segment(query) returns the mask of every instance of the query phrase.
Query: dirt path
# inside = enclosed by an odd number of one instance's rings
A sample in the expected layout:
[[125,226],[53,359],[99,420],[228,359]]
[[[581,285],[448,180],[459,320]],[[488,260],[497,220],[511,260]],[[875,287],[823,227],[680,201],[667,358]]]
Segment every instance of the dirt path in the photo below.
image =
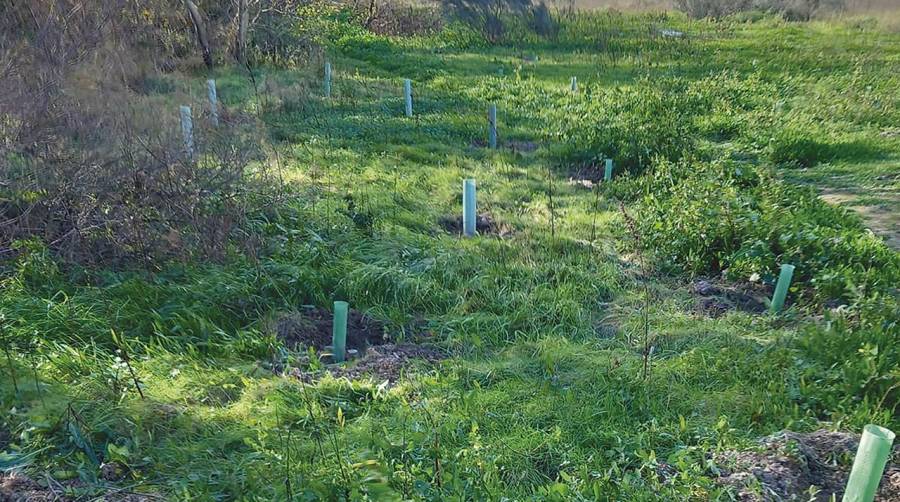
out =
[[887,245],[896,250],[900,251],[900,213],[894,209],[900,207],[900,195],[887,191],[875,193],[864,197],[851,191],[829,188],[822,190],[820,197],[828,203],[850,209],[859,215],[868,228],[884,239]]

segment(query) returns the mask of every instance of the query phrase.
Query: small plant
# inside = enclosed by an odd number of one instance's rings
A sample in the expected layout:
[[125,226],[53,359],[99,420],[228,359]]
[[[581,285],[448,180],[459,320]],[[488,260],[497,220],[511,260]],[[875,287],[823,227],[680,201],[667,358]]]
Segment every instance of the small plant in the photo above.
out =
[[636,255],[639,267],[642,293],[642,303],[640,309],[640,335],[642,366],[642,378],[646,380],[650,378],[653,347],[650,331],[650,310],[652,301],[649,283],[649,271],[644,252],[641,236],[637,222],[630,216],[623,202],[620,202],[619,209],[624,220],[627,231],[632,240],[632,248]]

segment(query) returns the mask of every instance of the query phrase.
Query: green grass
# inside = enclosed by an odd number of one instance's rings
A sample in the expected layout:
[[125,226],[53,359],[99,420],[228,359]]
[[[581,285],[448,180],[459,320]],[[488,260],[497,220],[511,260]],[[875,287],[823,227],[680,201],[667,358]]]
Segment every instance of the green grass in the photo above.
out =
[[[896,275],[897,256],[873,240],[847,249],[850,262],[869,249],[883,260],[845,273],[867,288],[858,299],[836,298],[865,313],[884,301],[883,326],[847,327],[835,352],[882,346],[883,352],[851,368],[826,361],[809,337],[827,336],[816,320],[831,298],[808,294],[819,286],[806,273],[791,294],[798,301],[781,319],[735,311],[715,320],[695,313],[687,261],[647,254],[659,268],[642,277],[616,201],[621,197],[641,222],[651,221],[639,196],[643,186],[658,186],[659,153],[682,159],[682,149],[665,151],[677,126],[693,156],[682,168],[726,158],[773,180],[827,187],[837,173],[864,196],[881,175],[896,176],[898,140],[880,134],[899,120],[900,36],[838,24],[789,24],[769,19],[756,24],[720,24],[639,15],[595,14],[568,20],[556,42],[530,36],[498,47],[471,46],[457,26],[431,39],[384,39],[346,27],[328,51],[335,70],[334,99],[321,98],[320,68],[259,69],[261,104],[244,71],[223,68],[216,76],[224,106],[260,112],[290,187],[290,204],[261,211],[251,225],[266,238],[256,259],[230,249],[224,263],[170,265],[162,272],[83,270],[59,264],[37,245],[4,270],[1,304],[13,364],[3,366],[0,425],[13,434],[0,463],[97,483],[99,458],[128,466],[127,480],[175,499],[208,500],[348,499],[510,500],[729,500],[729,493],[712,482],[711,452],[750,446],[756,438],[782,429],[859,428],[870,420],[896,428],[896,369],[889,349],[896,332],[896,289],[870,278],[877,265]],[[271,371],[272,363],[302,366],[302,356],[285,349],[274,337],[271,320],[304,304],[328,305],[340,298],[386,322],[393,333],[420,317],[452,357],[386,390],[378,382],[325,379],[309,385]],[[510,237],[459,239],[438,227],[440,216],[460,214],[461,179],[477,178],[479,208],[512,228]],[[596,192],[568,182],[571,169],[603,154],[617,158],[617,180]],[[535,152],[486,151],[486,108],[497,101],[501,141],[534,141]],[[654,348],[650,376],[642,379],[643,315],[647,315]],[[401,78],[414,79],[415,119],[402,116]],[[859,239],[861,222],[841,215],[838,239]],[[686,31],[685,40],[647,36],[663,26]],[[129,355],[145,398],[138,397],[123,357]],[[775,263],[751,260],[745,271],[773,272]],[[665,481],[656,473],[661,462],[675,467],[679,474]],[[877,374],[885,386],[852,386],[884,367]],[[655,92],[659,106],[643,108],[642,98]],[[580,80],[577,96],[566,90],[573,74]],[[836,265],[825,259],[816,271],[833,274]],[[194,95],[202,95],[203,78],[196,76]],[[644,306],[645,284],[655,300]],[[826,237],[811,237],[829,251]],[[900,210],[895,199],[878,202]]]

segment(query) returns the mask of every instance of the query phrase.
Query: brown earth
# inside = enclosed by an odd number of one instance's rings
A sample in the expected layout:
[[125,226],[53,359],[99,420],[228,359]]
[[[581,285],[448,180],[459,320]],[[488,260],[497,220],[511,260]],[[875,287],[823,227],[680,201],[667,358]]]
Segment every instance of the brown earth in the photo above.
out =
[[[539,144],[531,141],[517,140],[508,140],[506,141],[498,141],[498,148],[506,148],[518,153],[531,153],[535,151],[539,148]],[[484,139],[476,139],[471,142],[471,148],[488,148],[488,141]]]
[[108,502],[144,502],[166,500],[161,495],[147,493],[139,493],[123,488],[106,488],[97,490],[84,486],[80,481],[74,480],[59,482],[49,478],[43,483],[39,483],[21,473],[13,472],[0,472],[0,502],[73,502],[93,500],[100,500]]
[[[721,471],[716,483],[734,488],[740,501],[745,502],[793,500],[812,500],[824,502],[830,500],[833,493],[837,501],[841,499],[859,441],[859,435],[849,433],[820,430],[812,433],[800,433],[785,431],[762,439],[760,451],[728,451],[715,455],[714,460]],[[900,501],[900,466],[890,461],[885,469],[875,501]],[[893,459],[900,457],[900,445],[895,445]],[[811,490],[817,493],[812,499],[809,495]]]
[[715,281],[711,279],[698,279],[691,284],[690,291],[695,297],[694,311],[703,316],[717,318],[731,311],[736,310],[751,313],[764,313],[767,309],[766,299],[768,296],[768,289],[760,285],[748,284],[728,284]]
[[[321,372],[298,368],[292,368],[288,374],[306,381],[311,381],[326,371],[336,377],[355,379],[368,375],[380,381],[387,381],[392,384],[398,381],[408,368],[418,362],[433,364],[445,358],[444,354],[434,347],[412,343],[392,343],[383,324],[351,308],[348,314],[347,350],[347,363],[327,365]],[[316,307],[306,307],[301,311],[283,317],[276,322],[276,335],[287,345],[300,350],[309,347],[315,348],[317,352],[328,352],[332,341],[332,312]],[[410,327],[414,340],[425,340],[429,336],[419,322]]]
[[[416,362],[425,363],[432,365],[445,358],[444,354],[431,346],[412,344],[384,344],[368,348],[364,356],[347,365],[331,365],[326,367],[325,371],[338,378],[344,377],[353,380],[369,376],[380,382],[386,381],[390,384],[396,383]],[[289,374],[304,381],[312,381],[317,374],[294,367]]]
[[[330,349],[332,342],[332,335],[333,315],[331,311],[322,308],[310,306],[304,306],[301,311],[284,316],[277,321],[275,328],[277,337],[290,347],[296,349],[302,349],[312,347],[318,352],[324,352]],[[383,324],[354,309],[350,309],[348,313],[347,334],[346,345],[349,353],[364,353],[368,346],[384,344],[387,340]]]
[[587,164],[573,168],[568,175],[568,183],[571,185],[578,185],[590,189],[594,187],[594,185],[603,181],[605,166],[592,164]]
[[[513,230],[510,226],[503,223],[498,223],[490,213],[482,213],[476,216],[476,232],[481,235],[496,235],[500,237],[505,237],[512,234]],[[463,230],[462,215],[457,216],[444,216],[439,219],[439,225],[448,232],[461,235]]]
[[833,189],[825,189],[819,197],[830,204],[844,207],[858,214],[866,226],[874,233],[883,238],[886,244],[896,250],[900,251],[900,213],[893,208],[900,207],[900,196],[886,191],[882,192],[877,192],[870,194],[891,202],[883,205],[870,205],[862,203],[860,196],[849,191]]

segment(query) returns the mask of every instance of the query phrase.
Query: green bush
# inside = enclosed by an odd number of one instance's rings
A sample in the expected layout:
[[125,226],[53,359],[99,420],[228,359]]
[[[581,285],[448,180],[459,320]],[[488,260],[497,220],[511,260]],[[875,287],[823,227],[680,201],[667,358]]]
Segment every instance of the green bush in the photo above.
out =
[[832,206],[818,199],[810,189],[792,186],[778,180],[765,168],[728,160],[709,162],[690,160],[675,162],[658,159],[651,175],[640,180],[640,191],[646,194],[640,202],[640,226],[646,243],[665,262],[678,265],[693,273],[711,273],[723,270],[733,277],[747,278],[756,273],[763,280],[773,281],[780,263],[791,263],[796,266],[795,283],[811,289],[813,299],[823,302],[830,300],[852,301],[863,292],[890,292],[900,279],[900,256],[863,228],[857,217],[843,209]]
[[552,125],[549,132],[563,145],[564,160],[571,162],[591,162],[610,155],[616,160],[617,169],[639,174],[645,169],[654,155],[676,160],[695,145],[696,128],[693,117],[703,109],[702,96],[688,91],[687,83],[679,79],[665,79],[659,80],[643,79],[631,88],[617,88],[591,89],[591,93],[583,98],[573,98],[564,106],[550,112]]
[[895,296],[875,295],[852,311],[829,314],[825,325],[809,327],[798,340],[802,350],[800,363],[803,370],[800,390],[808,404],[819,410],[832,410],[831,415],[857,415],[862,421],[882,423],[896,429],[900,422],[895,412],[900,402],[900,346],[896,343],[900,336],[900,307]]

